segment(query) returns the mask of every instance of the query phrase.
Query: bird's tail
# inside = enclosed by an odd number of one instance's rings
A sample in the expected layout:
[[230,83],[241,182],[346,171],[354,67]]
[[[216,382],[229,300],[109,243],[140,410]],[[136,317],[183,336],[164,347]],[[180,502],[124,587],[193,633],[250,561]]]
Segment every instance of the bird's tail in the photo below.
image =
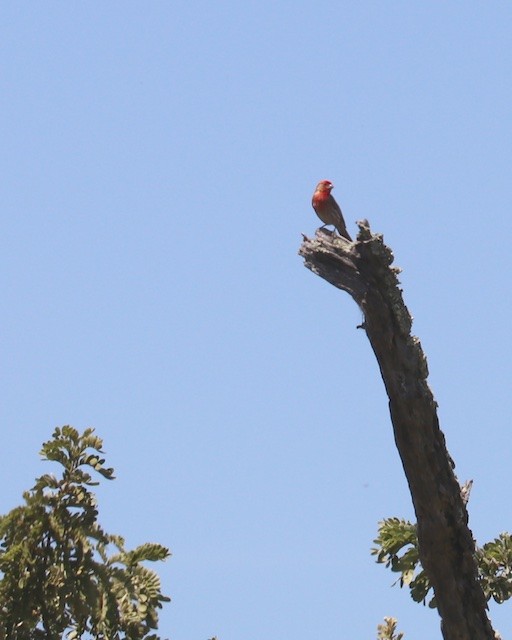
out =
[[346,228],[345,224],[341,223],[342,224],[339,223],[335,225],[340,235],[352,243],[352,239]]

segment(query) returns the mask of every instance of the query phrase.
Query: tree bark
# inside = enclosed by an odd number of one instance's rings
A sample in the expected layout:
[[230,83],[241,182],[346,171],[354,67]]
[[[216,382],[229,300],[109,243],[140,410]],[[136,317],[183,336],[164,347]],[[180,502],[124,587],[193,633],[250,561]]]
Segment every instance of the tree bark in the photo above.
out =
[[454,471],[454,464],[447,450],[443,433],[440,429],[437,414],[437,404],[427,383],[428,367],[419,339],[411,334],[412,319],[404,303],[397,275],[400,270],[391,266],[394,258],[392,252],[383,242],[382,236],[371,232],[368,221],[360,221],[357,240],[352,243],[328,231],[319,229],[314,239],[305,238],[299,252],[304,259],[306,267],[338,288],[350,294],[365,315],[363,325],[378,362],[388,397],[395,440],[409,486],[416,515],[420,559],[434,589],[437,606],[441,619],[442,634],[445,640],[494,640],[495,635],[487,615],[487,603],[478,578],[474,541],[468,525],[468,515]]

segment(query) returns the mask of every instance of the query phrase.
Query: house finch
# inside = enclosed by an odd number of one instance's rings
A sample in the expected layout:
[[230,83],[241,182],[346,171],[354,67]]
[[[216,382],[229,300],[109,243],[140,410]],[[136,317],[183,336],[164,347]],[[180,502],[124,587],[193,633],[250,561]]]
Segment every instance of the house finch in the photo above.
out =
[[329,180],[323,180],[318,183],[312,198],[312,205],[317,215],[324,224],[321,226],[334,225],[338,231],[340,235],[352,242],[352,239],[347,231],[345,222],[339,205],[331,194],[334,185]]

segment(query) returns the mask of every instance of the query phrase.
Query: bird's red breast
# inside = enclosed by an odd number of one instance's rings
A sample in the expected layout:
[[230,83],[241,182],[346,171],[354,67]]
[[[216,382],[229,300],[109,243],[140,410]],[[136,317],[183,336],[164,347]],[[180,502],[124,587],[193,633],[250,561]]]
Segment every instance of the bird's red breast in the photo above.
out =
[[332,190],[334,185],[328,180],[321,180],[318,184],[313,195],[312,202],[313,207],[315,210],[319,207],[322,208],[328,204],[330,197],[331,190]]

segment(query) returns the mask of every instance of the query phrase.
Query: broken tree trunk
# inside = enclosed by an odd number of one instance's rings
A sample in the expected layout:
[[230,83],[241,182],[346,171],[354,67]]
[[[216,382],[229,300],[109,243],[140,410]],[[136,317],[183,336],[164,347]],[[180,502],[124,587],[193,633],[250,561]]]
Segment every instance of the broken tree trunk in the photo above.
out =
[[392,267],[393,253],[383,242],[382,236],[371,232],[368,221],[359,222],[358,239],[353,243],[322,229],[317,231],[315,239],[304,238],[299,254],[304,258],[306,267],[338,288],[350,294],[365,315],[363,325],[377,359],[388,397],[395,440],[409,486],[417,520],[417,531],[421,563],[434,589],[437,606],[442,620],[442,632],[445,640],[494,640],[495,636],[487,615],[487,603],[478,579],[474,540],[468,526],[468,516],[461,492],[437,417],[437,404],[427,382],[428,373],[427,362],[418,339],[411,334],[412,319],[403,301],[396,268]]

